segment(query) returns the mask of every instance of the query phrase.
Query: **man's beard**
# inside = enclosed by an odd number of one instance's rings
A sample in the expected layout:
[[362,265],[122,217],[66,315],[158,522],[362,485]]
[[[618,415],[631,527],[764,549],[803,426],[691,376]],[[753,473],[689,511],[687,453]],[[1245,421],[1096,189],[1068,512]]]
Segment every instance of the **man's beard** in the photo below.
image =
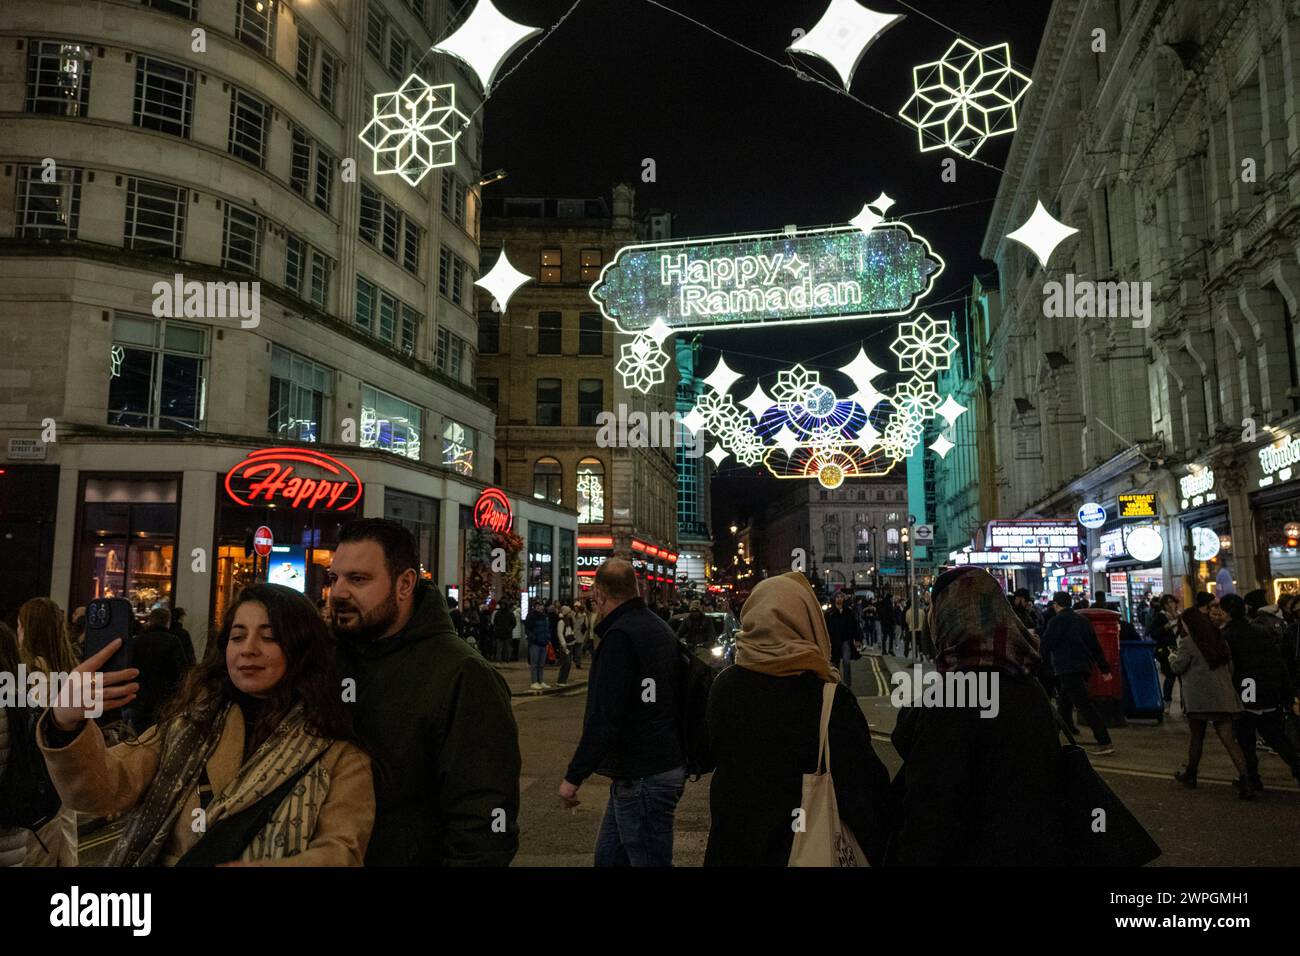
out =
[[[385,601],[368,612],[362,613],[353,602],[345,602],[339,605],[331,600],[331,627],[336,636],[352,637],[364,642],[372,642],[384,636],[400,616],[394,590],[390,590]],[[339,609],[356,612],[359,618],[354,625],[342,625],[337,618]]]

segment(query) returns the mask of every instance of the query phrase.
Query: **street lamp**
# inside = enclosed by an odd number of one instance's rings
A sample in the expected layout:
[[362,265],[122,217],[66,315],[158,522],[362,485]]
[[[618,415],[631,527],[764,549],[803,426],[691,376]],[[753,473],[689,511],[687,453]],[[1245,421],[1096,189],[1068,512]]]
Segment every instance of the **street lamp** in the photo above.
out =
[[878,599],[880,584],[880,571],[879,573],[880,564],[877,535],[879,528],[875,525],[871,525],[870,530],[872,538],[872,555],[874,567],[873,576],[873,589]]

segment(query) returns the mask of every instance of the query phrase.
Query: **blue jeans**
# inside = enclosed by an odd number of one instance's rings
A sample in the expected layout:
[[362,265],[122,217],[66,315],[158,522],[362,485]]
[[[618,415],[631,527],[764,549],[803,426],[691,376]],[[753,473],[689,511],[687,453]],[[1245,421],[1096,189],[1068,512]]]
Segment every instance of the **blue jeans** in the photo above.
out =
[[547,655],[547,645],[529,644],[528,649],[530,668],[531,683],[543,683],[544,671]]
[[611,781],[609,800],[596,842],[594,863],[596,867],[628,866],[639,867],[664,867],[672,865],[674,815],[676,806],[684,791],[686,775],[685,766],[641,778],[630,778]]

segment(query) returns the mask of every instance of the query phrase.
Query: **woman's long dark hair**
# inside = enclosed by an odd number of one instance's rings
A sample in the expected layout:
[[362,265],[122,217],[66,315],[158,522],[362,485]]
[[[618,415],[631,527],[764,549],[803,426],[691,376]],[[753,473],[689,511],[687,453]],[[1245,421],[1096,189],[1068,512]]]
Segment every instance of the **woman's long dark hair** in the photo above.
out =
[[195,706],[202,700],[236,701],[239,693],[229,675],[225,657],[236,612],[245,603],[255,601],[265,606],[273,635],[284,655],[287,669],[278,684],[274,687],[255,728],[248,729],[256,740],[264,740],[298,702],[302,704],[308,730],[317,736],[361,745],[355,735],[351,715],[342,698],[342,684],[335,658],[335,641],[311,602],[301,593],[277,584],[256,584],[245,587],[229,606],[216,641],[210,641],[202,661],[192,669],[178,692],[157,718],[160,726],[177,717],[196,723],[206,735],[215,732],[215,718],[221,709]]
[[1210,669],[1214,670],[1232,661],[1230,648],[1222,633],[1203,612],[1189,608],[1182,613],[1181,618],[1185,624],[1190,635],[1200,651]]

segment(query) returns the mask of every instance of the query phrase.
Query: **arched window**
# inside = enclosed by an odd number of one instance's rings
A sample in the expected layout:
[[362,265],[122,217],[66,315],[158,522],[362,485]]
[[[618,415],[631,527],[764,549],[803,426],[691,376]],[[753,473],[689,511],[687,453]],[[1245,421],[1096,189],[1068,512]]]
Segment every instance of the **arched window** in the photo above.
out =
[[578,464],[576,491],[578,518],[580,524],[600,524],[605,521],[604,510],[604,465],[596,458],[585,458]]
[[829,561],[840,561],[840,534],[838,525],[826,525],[823,530],[825,543],[824,560]]
[[533,478],[534,484],[533,497],[557,504],[562,504],[562,469],[560,463],[554,458],[546,457],[538,460],[535,464],[533,472]]

